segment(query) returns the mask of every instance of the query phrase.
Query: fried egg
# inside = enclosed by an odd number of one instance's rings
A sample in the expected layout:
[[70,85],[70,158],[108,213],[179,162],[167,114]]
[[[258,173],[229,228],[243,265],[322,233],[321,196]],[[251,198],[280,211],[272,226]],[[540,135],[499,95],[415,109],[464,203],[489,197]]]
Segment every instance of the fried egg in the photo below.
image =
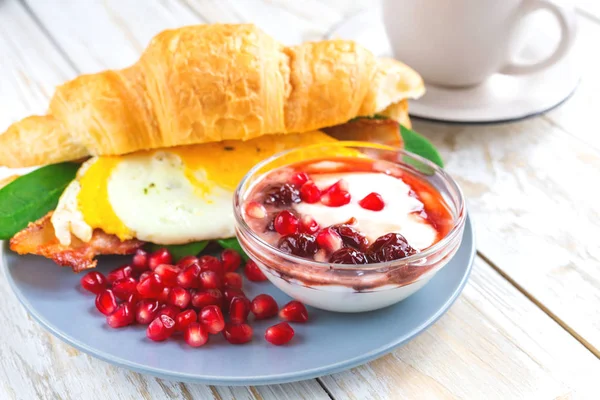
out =
[[139,152],[120,156],[107,156],[95,157],[85,162],[80,169],[75,180],[66,188],[52,217],[55,234],[62,245],[70,245],[72,235],[85,242],[90,240],[94,229],[100,229],[106,233],[115,235],[122,240],[137,239],[163,245],[190,243],[196,241],[234,237],[233,193],[240,180],[255,164],[280,151],[312,144],[336,141],[320,131],[300,134],[263,136],[246,142],[228,141]]

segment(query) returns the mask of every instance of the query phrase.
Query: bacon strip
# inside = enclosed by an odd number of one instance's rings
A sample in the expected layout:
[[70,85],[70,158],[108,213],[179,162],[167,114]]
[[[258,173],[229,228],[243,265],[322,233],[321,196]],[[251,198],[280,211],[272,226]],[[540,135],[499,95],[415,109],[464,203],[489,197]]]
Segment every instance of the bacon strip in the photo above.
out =
[[94,230],[91,241],[86,243],[73,236],[71,245],[67,246],[61,245],[55,235],[53,226],[50,220],[53,212],[50,212],[39,220],[30,224],[24,229],[16,234],[10,241],[10,249],[19,254],[36,254],[51,259],[59,265],[71,267],[75,273],[96,267],[97,263],[95,257],[99,255],[116,254],[120,255],[131,254],[144,245],[144,241],[130,240],[122,241],[114,235],[107,234],[98,229]]

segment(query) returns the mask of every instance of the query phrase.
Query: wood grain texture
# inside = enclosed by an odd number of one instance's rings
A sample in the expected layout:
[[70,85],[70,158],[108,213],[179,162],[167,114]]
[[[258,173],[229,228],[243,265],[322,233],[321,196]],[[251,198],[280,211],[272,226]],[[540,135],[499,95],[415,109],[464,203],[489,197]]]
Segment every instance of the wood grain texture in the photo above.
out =
[[367,398],[380,399],[521,399],[594,398],[598,393],[597,372],[600,368],[600,361],[501,277],[478,257],[468,283],[462,295],[448,312],[436,324],[407,345],[388,355],[368,364],[346,372],[324,377],[322,381],[335,398],[363,399]]

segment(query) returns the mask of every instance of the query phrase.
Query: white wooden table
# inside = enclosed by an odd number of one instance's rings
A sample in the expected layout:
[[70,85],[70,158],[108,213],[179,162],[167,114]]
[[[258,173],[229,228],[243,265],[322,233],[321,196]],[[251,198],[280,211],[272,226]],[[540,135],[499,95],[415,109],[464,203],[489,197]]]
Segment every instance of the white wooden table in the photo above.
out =
[[[600,1],[579,0],[580,35],[576,46],[583,73],[581,84],[571,101],[544,116],[516,123],[490,126],[445,125],[414,121],[415,129],[429,137],[442,152],[449,172],[460,182],[466,194],[477,233],[478,257],[469,283],[455,305],[434,326],[407,345],[378,360],[346,372],[293,384],[253,387],[214,387],[165,381],[119,369],[81,353],[48,334],[27,315],[2,278],[0,281],[0,399],[129,399],[133,398],[220,399],[329,399],[408,398],[535,399],[600,398],[600,128],[597,121],[600,108]],[[318,39],[334,25],[358,9],[372,5],[371,1],[317,0],[170,0],[150,1],[118,0],[0,0],[0,131],[19,118],[44,110],[56,85],[79,74],[123,67],[133,62],[153,35],[164,29],[189,24],[216,22],[253,22],[286,44]]]

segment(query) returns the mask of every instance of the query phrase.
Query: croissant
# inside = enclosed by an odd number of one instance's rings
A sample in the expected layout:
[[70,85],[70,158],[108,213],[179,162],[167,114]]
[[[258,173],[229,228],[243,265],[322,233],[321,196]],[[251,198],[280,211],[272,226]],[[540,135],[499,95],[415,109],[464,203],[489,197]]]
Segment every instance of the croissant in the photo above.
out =
[[253,25],[247,24],[236,25],[217,24],[184,27],[163,32],[154,37],[138,62],[128,68],[81,76],[58,87],[50,102],[48,113],[43,116],[31,116],[13,124],[0,137],[0,165],[11,167],[25,167],[79,159],[91,155],[117,155],[139,150],[218,141],[230,139],[245,140],[266,134],[304,132],[343,123],[357,116],[372,115],[406,98],[419,96],[425,91],[421,77],[406,65],[392,59],[377,59],[366,49],[350,41],[332,40],[285,47]]

